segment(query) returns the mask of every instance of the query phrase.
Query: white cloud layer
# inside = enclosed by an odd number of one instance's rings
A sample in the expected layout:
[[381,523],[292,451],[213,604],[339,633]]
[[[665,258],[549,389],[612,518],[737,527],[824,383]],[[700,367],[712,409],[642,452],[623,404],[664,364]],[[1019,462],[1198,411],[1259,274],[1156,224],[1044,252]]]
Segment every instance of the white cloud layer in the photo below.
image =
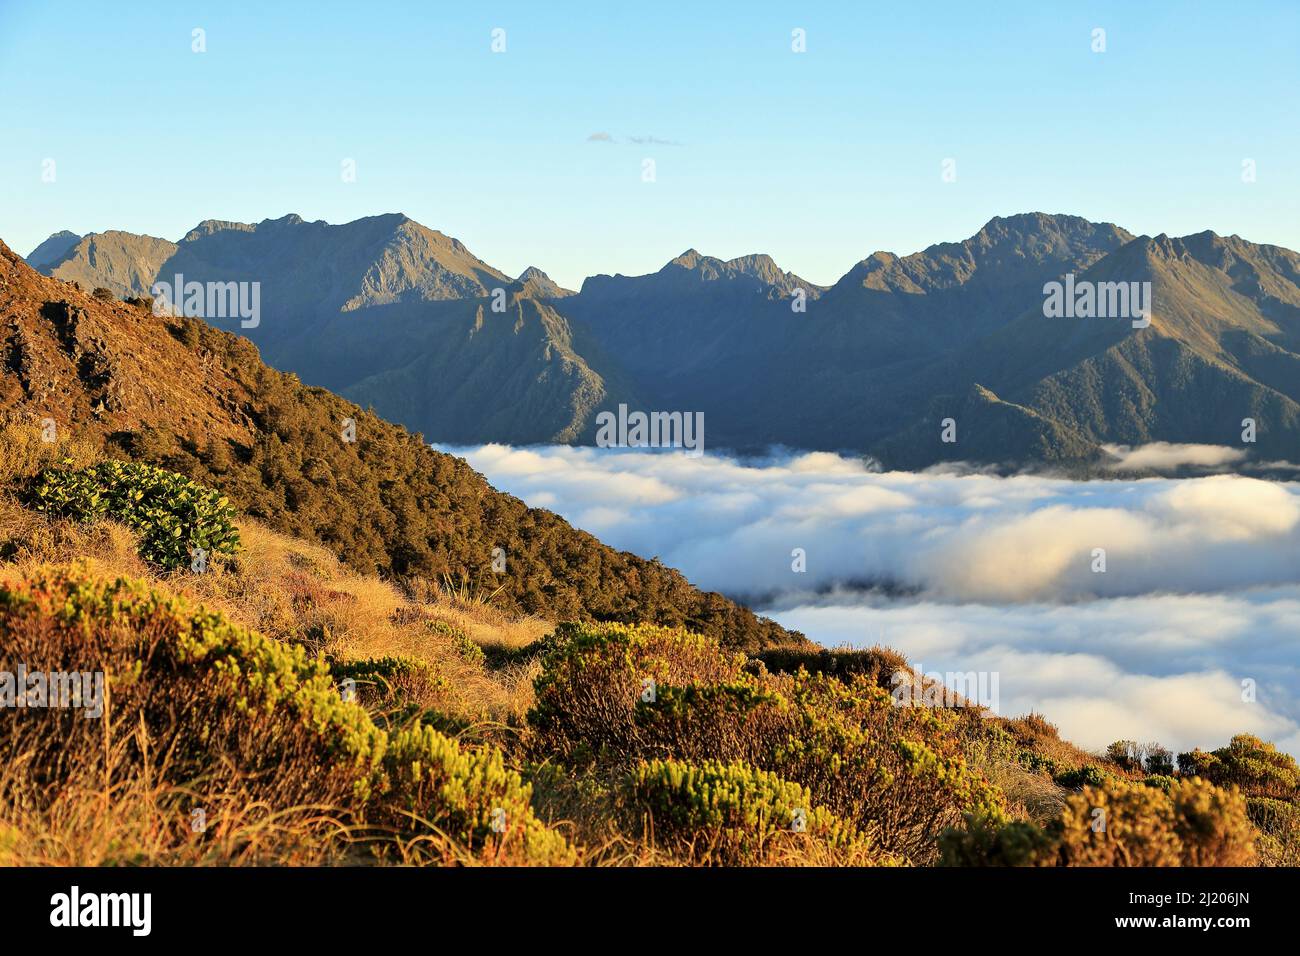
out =
[[1117,470],[1139,471],[1148,469],[1159,472],[1174,471],[1181,467],[1188,466],[1209,469],[1222,468],[1244,461],[1248,454],[1242,449],[1213,445],[1157,442],[1137,447],[1118,445],[1103,445],[1104,450],[1115,459],[1109,466]]
[[[822,452],[754,461],[638,450],[486,446],[454,449],[500,488],[559,514],[616,547],[663,559],[701,586],[741,597],[826,645],[887,643],[930,670],[999,670],[1002,713],[1040,710],[1083,746],[1100,747],[1117,738],[1155,739],[1172,748],[1221,745],[1234,732],[1252,731],[1300,754],[1300,707],[1292,690],[1300,677],[1300,485],[1232,476],[1082,482],[1042,476],[874,472],[856,460]],[[1256,681],[1259,701],[1243,704],[1241,680]],[[791,570],[795,548],[806,552],[806,573]],[[1099,574],[1097,549],[1104,549],[1105,571]]]

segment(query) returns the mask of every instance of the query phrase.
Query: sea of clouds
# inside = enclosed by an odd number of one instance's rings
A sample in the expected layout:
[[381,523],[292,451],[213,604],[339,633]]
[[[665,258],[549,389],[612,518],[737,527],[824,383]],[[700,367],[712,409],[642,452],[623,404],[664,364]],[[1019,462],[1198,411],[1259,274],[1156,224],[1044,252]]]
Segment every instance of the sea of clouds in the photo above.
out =
[[[1122,738],[1160,742],[1173,749],[1221,746],[1233,732],[1252,732],[1300,753],[1300,485],[1223,474],[1198,478],[1083,481],[1037,475],[1002,477],[950,468],[920,473],[881,473],[861,460],[829,453],[775,454],[761,459],[640,450],[488,445],[441,449],[463,456],[495,485],[534,506],[549,508],[613,546],[664,560],[702,587],[727,593],[826,645],[891,645],[926,671],[994,671],[1000,675],[1000,713],[1041,712],[1060,726],[1063,736],[1092,749]],[[1230,453],[1165,446],[1123,451],[1144,463],[1187,459],[1233,462]],[[1243,681],[1254,681],[1256,700],[1243,700]],[[1105,550],[1105,573],[1097,573],[1096,548]],[[806,570],[798,573],[795,549],[802,549]]]

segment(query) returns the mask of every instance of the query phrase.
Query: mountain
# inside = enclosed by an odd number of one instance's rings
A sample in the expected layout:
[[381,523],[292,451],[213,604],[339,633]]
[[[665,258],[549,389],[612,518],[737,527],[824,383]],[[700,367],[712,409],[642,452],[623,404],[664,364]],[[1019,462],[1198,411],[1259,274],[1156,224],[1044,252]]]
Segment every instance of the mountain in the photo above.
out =
[[[118,297],[145,296],[164,262],[175,252],[177,245],[164,239],[113,230],[102,233],[92,233],[64,245],[66,239],[71,233],[57,233],[35,250],[28,262],[41,272],[67,282],[75,282],[90,290],[99,287],[106,288]],[[56,256],[49,246],[58,237],[64,237],[53,248],[63,247],[63,252]]]
[[[976,383],[1062,429],[1049,460],[1076,458],[1078,442],[1136,444],[1157,441],[1240,445],[1243,419],[1253,418],[1259,427],[1255,455],[1262,460],[1295,457],[1300,428],[1300,257],[1291,251],[1207,233],[1183,238],[1137,237],[1078,273],[1078,283],[1151,282],[1151,326],[1137,329],[1125,320],[1045,318],[1040,304],[1031,305],[1011,321],[952,354],[940,356],[912,373],[910,383],[894,389],[897,402],[935,403],[954,416],[966,390]],[[901,456],[920,462],[971,456],[972,449],[959,443],[940,448],[936,424],[922,445]],[[975,458],[995,461],[1002,445],[976,435]]]
[[[103,301],[69,284],[39,275],[0,242],[0,333],[3,337],[0,397],[5,419],[39,428],[44,420],[115,455],[156,464],[222,490],[240,510],[284,533],[324,545],[363,573],[380,573],[416,588],[446,579],[512,610],[563,618],[645,621],[688,626],[733,647],[804,646],[804,639],[716,594],[699,592],[674,570],[607,547],[546,510],[534,509],[494,489],[461,459],[434,451],[420,438],[322,389],[304,386],[296,376],[266,367],[249,341],[189,317],[158,317],[140,306]],[[497,555],[505,561],[505,571],[492,568]]]
[[[185,237],[159,271],[205,281],[261,278],[265,321],[246,331],[269,361],[444,442],[593,442],[597,414],[624,404],[647,411],[702,411],[708,447],[754,449],[775,445],[870,454],[889,467],[915,468],[953,459],[1008,465],[1099,462],[1105,445],[1155,441],[1237,444],[1246,418],[1257,421],[1256,461],[1293,459],[1300,434],[1300,285],[1296,252],[1207,232],[1183,238],[1136,236],[1116,225],[1065,215],[1029,213],[992,219],[966,241],[936,244],[909,256],[873,252],[828,288],[809,283],[760,254],[725,260],[688,250],[648,276],[592,275],[572,294],[532,267],[513,280],[474,257],[462,244],[397,214],[335,226],[288,217],[255,225],[205,223]],[[1047,318],[1045,289],[1068,276],[1082,284],[1151,283],[1150,327],[1136,328],[1122,318]],[[51,272],[93,286],[86,255],[76,254]],[[956,442],[940,439],[946,417],[958,423]]]
[[67,230],[63,230],[53,234],[41,243],[26,257],[26,261],[35,269],[42,270],[52,266],[63,259],[77,244],[83,238],[77,234]]
[[298,373],[305,380],[351,397],[444,441],[472,441],[486,430],[498,440],[524,442],[576,440],[596,405],[608,398],[627,398],[626,388],[608,394],[603,376],[575,351],[567,321],[544,303],[571,295],[534,267],[514,279],[474,256],[462,243],[397,213],[366,218],[337,226],[292,215],[255,224],[206,220],[169,247],[149,274],[128,287],[118,279],[116,262],[82,249],[47,274],[89,286],[106,284],[117,294],[142,294],[156,278],[161,281],[258,283],[261,317],[247,328],[233,318],[211,320],[253,340],[271,365]]
[[561,287],[556,283],[543,271],[535,267],[530,266],[522,272],[516,281],[522,293],[533,298],[560,298],[575,295],[573,291]]

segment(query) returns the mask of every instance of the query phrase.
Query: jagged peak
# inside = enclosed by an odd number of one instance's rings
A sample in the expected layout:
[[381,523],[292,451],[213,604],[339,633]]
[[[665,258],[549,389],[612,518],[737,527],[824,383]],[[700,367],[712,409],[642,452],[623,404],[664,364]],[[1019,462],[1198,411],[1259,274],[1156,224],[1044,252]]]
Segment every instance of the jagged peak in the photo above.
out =
[[520,294],[525,297],[542,298],[551,298],[566,297],[574,294],[571,290],[565,289],[549,277],[547,273],[534,266],[530,266],[521,272],[515,282],[521,287]]
[[690,248],[667,263],[665,268],[672,266],[678,266],[688,269],[697,269],[701,262],[711,259],[712,257],[704,256],[694,248]]

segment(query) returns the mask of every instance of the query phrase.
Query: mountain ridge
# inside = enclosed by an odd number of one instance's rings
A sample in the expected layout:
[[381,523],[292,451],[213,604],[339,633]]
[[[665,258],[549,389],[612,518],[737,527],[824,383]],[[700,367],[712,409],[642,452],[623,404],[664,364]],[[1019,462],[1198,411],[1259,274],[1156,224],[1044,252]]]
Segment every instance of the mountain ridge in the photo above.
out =
[[[240,278],[253,275],[252,261],[268,279],[264,328],[248,333],[273,364],[374,407],[443,442],[594,442],[594,416],[623,402],[655,410],[704,411],[712,447],[755,448],[773,444],[874,455],[888,467],[920,467],[956,457],[993,464],[1009,455],[1005,428],[963,429],[963,439],[913,455],[899,436],[916,435],[938,403],[983,417],[1002,406],[969,399],[971,386],[986,387],[1037,438],[1009,444],[1011,463],[1093,461],[1103,444],[1157,441],[1232,444],[1244,417],[1261,421],[1260,456],[1292,458],[1300,422],[1300,259],[1290,250],[1205,231],[1181,237],[1134,235],[1120,226],[1071,215],[1034,212],[992,217],[972,236],[902,256],[880,250],[857,262],[831,286],[814,286],[760,253],[723,260],[689,249],[644,276],[593,275],[570,293],[533,266],[514,279],[477,258],[459,242],[396,212],[334,227],[289,216],[253,225],[208,220],[184,239],[166,266],[183,266],[187,278]],[[1154,300],[1150,330],[1129,329],[1124,321],[1049,319],[1043,305],[1046,285],[1070,274],[1085,282],[1151,282]],[[222,241],[243,245],[239,254],[219,249]],[[1210,410],[1207,395],[1228,405]]]

